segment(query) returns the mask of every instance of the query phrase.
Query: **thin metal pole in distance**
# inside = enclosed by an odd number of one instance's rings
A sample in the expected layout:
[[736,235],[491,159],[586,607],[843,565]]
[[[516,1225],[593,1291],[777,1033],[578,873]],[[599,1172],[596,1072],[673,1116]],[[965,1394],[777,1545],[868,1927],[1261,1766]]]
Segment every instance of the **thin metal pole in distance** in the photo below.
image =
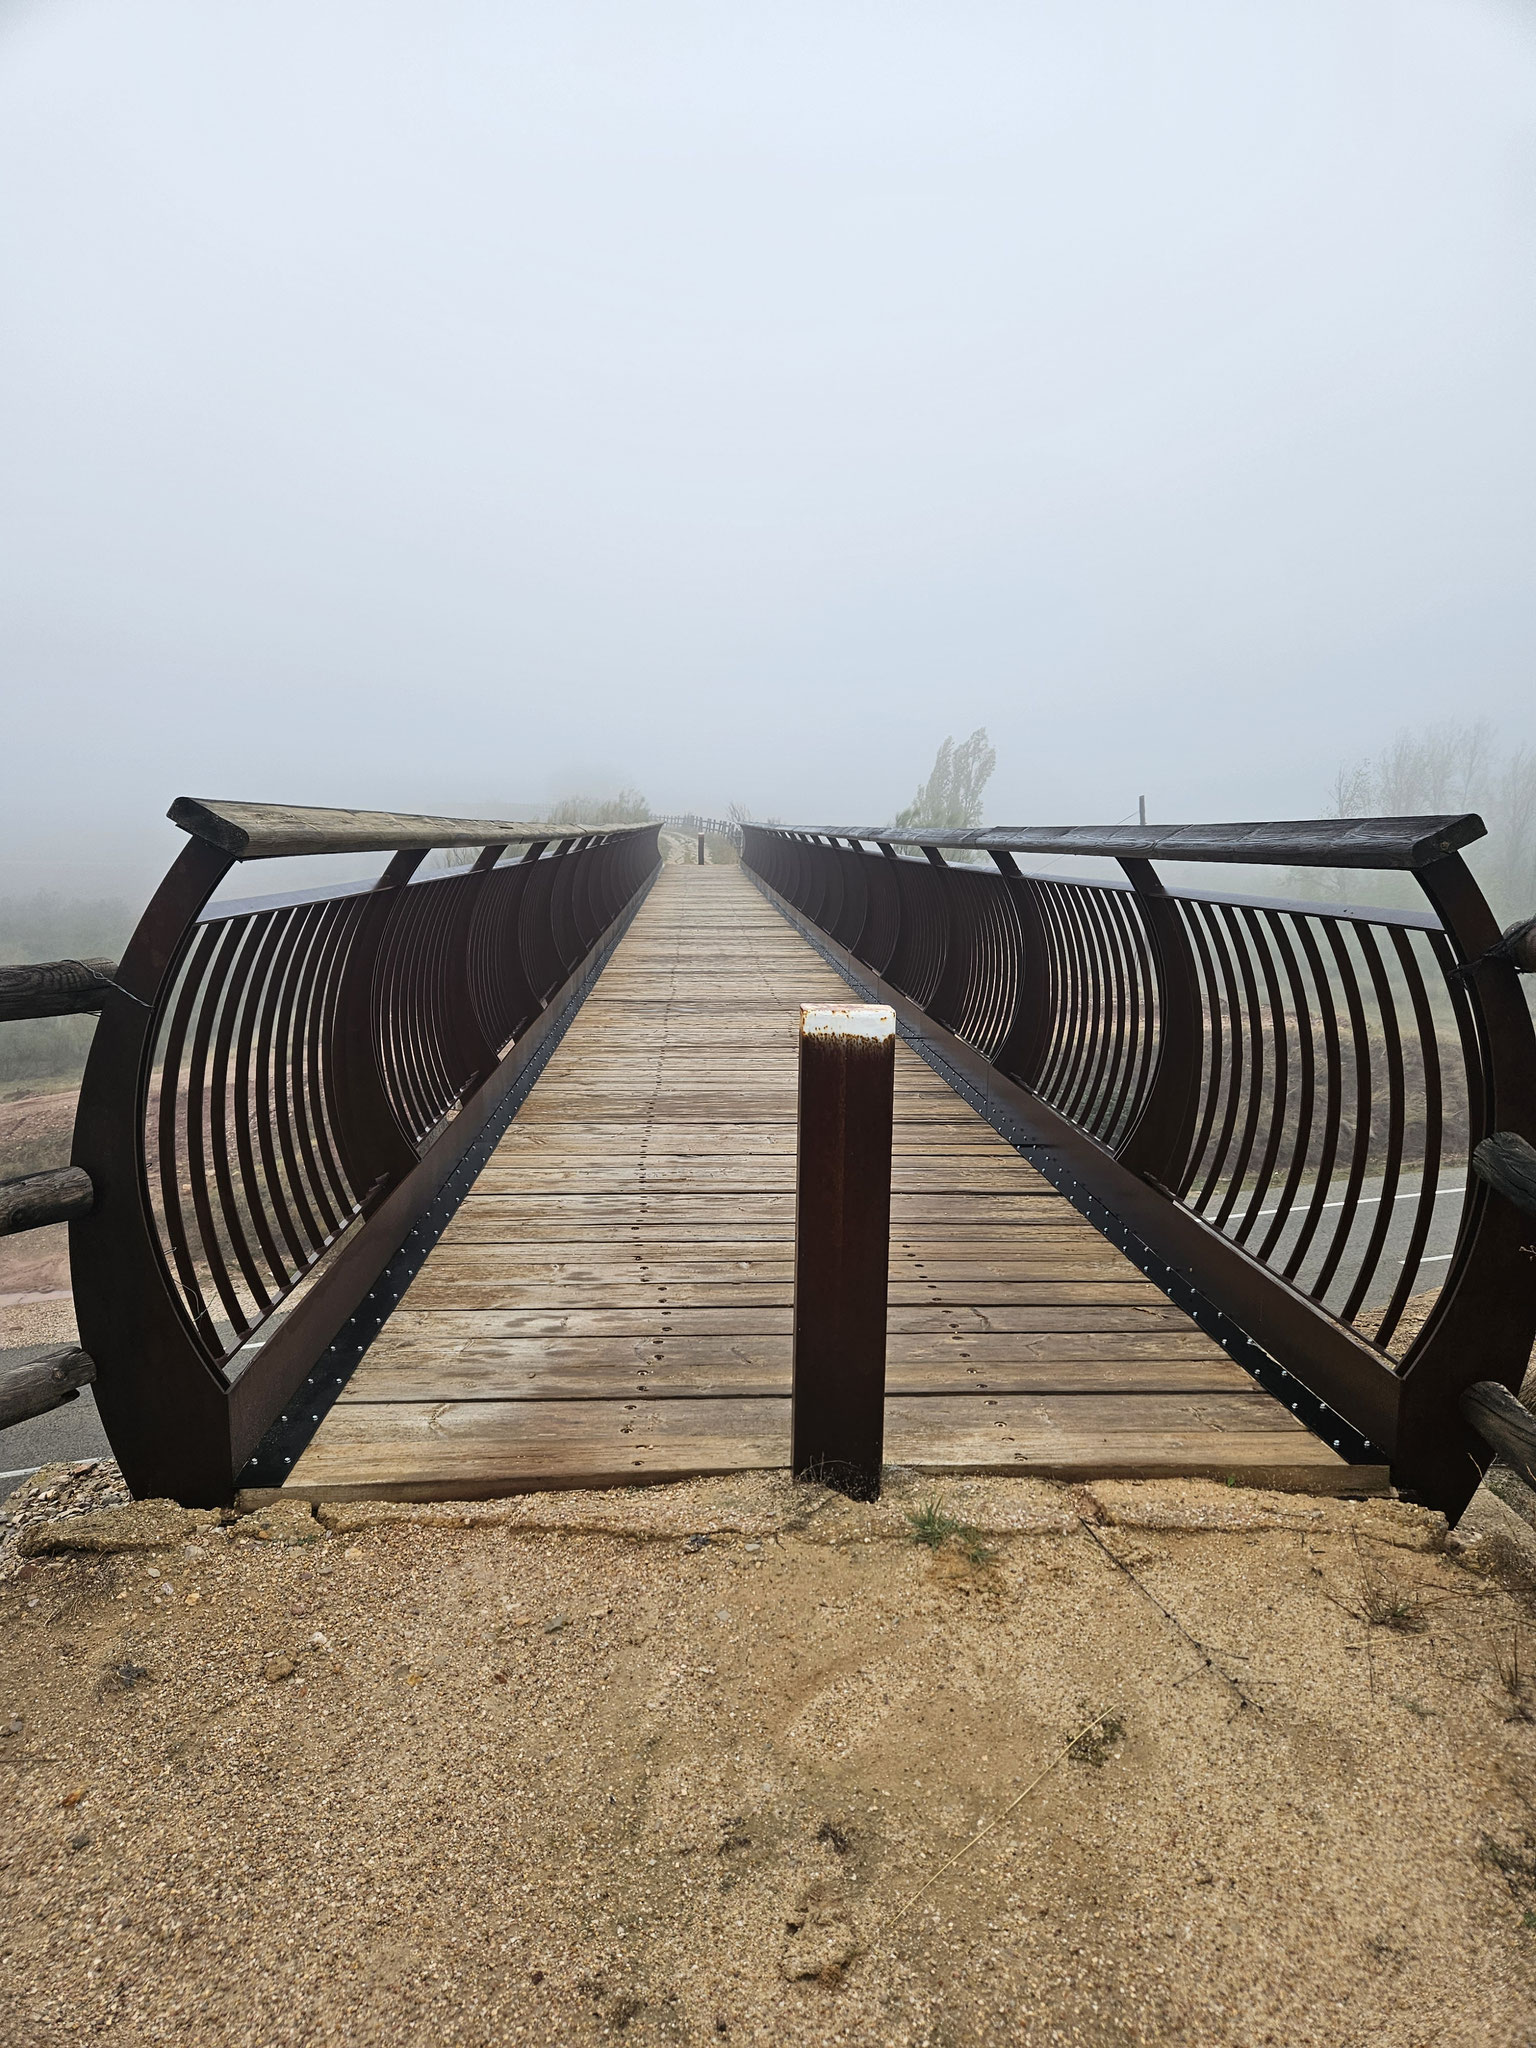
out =
[[857,1499],[877,1498],[882,1467],[896,1015],[889,1005],[802,1005],[800,1030],[791,1466],[796,1478],[815,1479]]
[[697,865],[705,865],[705,836],[701,831],[697,839]]

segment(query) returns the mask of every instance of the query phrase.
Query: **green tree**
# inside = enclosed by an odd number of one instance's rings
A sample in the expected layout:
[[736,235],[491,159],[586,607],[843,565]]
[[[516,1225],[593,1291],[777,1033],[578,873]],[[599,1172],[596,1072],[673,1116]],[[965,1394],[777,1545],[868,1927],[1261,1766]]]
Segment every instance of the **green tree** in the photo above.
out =
[[919,788],[911,804],[898,813],[893,823],[900,828],[976,829],[984,823],[983,792],[996,766],[996,752],[989,742],[985,728],[978,728],[958,747],[950,736],[940,746],[929,778]]

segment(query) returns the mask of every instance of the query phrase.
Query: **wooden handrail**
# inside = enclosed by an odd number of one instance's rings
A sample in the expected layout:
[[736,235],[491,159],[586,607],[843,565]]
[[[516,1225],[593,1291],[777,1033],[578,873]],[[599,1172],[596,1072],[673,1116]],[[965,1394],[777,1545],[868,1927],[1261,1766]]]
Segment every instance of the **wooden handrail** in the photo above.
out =
[[592,837],[615,838],[651,828],[644,825],[596,826],[456,818],[355,810],[274,805],[180,797],[173,802],[166,816],[184,831],[242,860],[342,853],[390,852],[507,843],[570,841]]
[[815,827],[797,836],[888,845],[1102,857],[1414,871],[1426,867],[1487,834],[1483,820],[1474,813],[1392,819],[1338,819],[1149,827],[1135,826],[1000,827],[971,830],[936,828],[902,829],[880,825]]

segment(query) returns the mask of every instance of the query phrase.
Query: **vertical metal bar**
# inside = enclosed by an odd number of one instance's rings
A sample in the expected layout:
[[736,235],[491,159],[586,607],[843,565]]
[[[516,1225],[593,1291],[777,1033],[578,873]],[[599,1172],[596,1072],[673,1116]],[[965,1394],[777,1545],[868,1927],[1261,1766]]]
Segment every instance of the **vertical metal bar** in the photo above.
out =
[[1298,1077],[1294,1131],[1283,1185],[1273,1209],[1273,1217],[1256,1255],[1262,1263],[1267,1263],[1295,1212],[1295,1199],[1311,1148],[1315,1090],[1315,1050],[1311,1008],[1285,914],[1267,913],[1270,932],[1286,971],[1296,1031]]
[[874,1499],[880,1491],[883,1437],[895,1035],[894,1010],[882,1005],[803,1006],[801,1010],[791,1446],[792,1470],[797,1478],[814,1478],[855,1498]]
[[266,1276],[259,1285],[253,1277],[260,1312],[265,1312],[275,1292],[286,1290],[290,1277],[271,1228],[267,1206],[262,1197],[263,1184],[256,1168],[253,1140],[253,1100],[251,1086],[251,1050],[262,990],[281,931],[282,919],[268,911],[250,921],[257,943],[253,959],[244,969],[242,996],[235,1047],[233,1097],[239,1185],[266,1267]]
[[1120,1162],[1137,1174],[1175,1189],[1181,1185],[1196,1121],[1202,1033],[1198,985],[1188,933],[1175,902],[1168,897],[1150,861],[1130,857],[1119,862],[1137,895],[1154,962],[1159,1029],[1156,1064],[1135,1122],[1117,1153]]
[[239,919],[223,925],[204,928],[217,937],[217,947],[202,980],[196,1026],[191,1042],[185,1110],[188,1183],[196,1222],[200,1253],[198,1286],[202,1304],[200,1318],[219,1355],[227,1347],[217,1334],[217,1326],[202,1274],[207,1273],[236,1335],[243,1335],[249,1324],[223,1252],[213,1206],[215,1191],[209,1169],[210,1139],[217,1152],[213,1126],[225,1116],[222,1092],[215,1086],[209,1105],[210,1053],[215,1025],[226,1002],[226,986],[243,934]]
[[311,1048],[316,1041],[316,989],[329,966],[335,914],[330,904],[320,904],[307,930],[304,962],[297,986],[289,1045],[289,1083],[286,1091],[292,1103],[293,1126],[310,1207],[317,1217],[322,1241],[335,1235],[342,1226],[342,1213],[330,1199],[330,1190],[320,1158],[320,1107]]
[[[1386,1059],[1387,1088],[1385,1157],[1379,1169],[1380,1180],[1375,1221],[1348,1295],[1340,1311],[1341,1319],[1352,1322],[1366,1298],[1394,1219],[1403,1149],[1405,1122],[1405,1076],[1395,998],[1375,934],[1370,925],[1356,926],[1357,936],[1366,957],[1378,1009]],[[1373,1102],[1373,1137],[1379,1134],[1379,1105]]]
[[[1243,1187],[1257,1134],[1265,1089],[1265,1038],[1263,1026],[1263,1008],[1253,967],[1253,933],[1246,929],[1232,905],[1220,906],[1220,919],[1225,928],[1228,955],[1235,964],[1241,979],[1241,1003],[1247,1019],[1248,1055],[1242,1126],[1237,1149],[1227,1172],[1227,1184],[1215,1221],[1216,1228],[1225,1229]],[[1240,1038],[1240,1023],[1234,1019],[1234,1042]]]
[[699,832],[697,839],[697,864],[701,866],[705,865],[705,833]]
[[1354,1119],[1348,1169],[1339,1217],[1318,1272],[1308,1290],[1322,1305],[1341,1262],[1359,1214],[1359,1200],[1369,1156],[1371,1134],[1373,1065],[1367,1024],[1357,971],[1338,921],[1329,917],[1323,921],[1343,989],[1349,1023],[1355,1098]]
[[278,1144],[293,1210],[306,1236],[302,1257],[306,1266],[326,1241],[327,1233],[311,1202],[308,1182],[302,1168],[298,1134],[302,1117],[303,1068],[300,1056],[302,1023],[299,1006],[316,933],[323,915],[324,905],[305,906],[297,926],[301,936],[289,963],[276,1030],[274,1080]]
[[1419,1186],[1409,1240],[1402,1259],[1399,1277],[1373,1340],[1384,1348],[1394,1334],[1417,1277],[1436,1206],[1442,1137],[1442,1102],[1439,1052],[1433,1013],[1420,967],[1408,934],[1396,928],[1390,933],[1413,1007],[1424,1093],[1424,1128]]
[[1086,927],[1082,887],[1067,883],[1058,892],[1064,910],[1063,929],[1067,936],[1076,980],[1076,996],[1072,1006],[1067,1040],[1072,1053],[1070,1073],[1057,1095],[1058,1106],[1071,1121],[1080,1123],[1088,1096],[1092,1062],[1097,1047],[1100,1001],[1098,965],[1091,936]]
[[405,1173],[416,1162],[415,1148],[396,1118],[381,1065],[374,1016],[375,979],[382,945],[409,879],[424,859],[424,851],[414,850],[395,854],[365,899],[348,948],[345,976],[334,1016],[329,1057],[336,1084],[337,1142],[347,1176],[365,1204],[370,1196]]
[[1227,1088],[1227,1026],[1221,983],[1198,904],[1181,905],[1195,965],[1197,1017],[1200,1025],[1200,1069],[1195,1083],[1198,1124],[1193,1134],[1182,1179],[1170,1185],[1193,1207],[1198,1206],[1200,1195],[1190,1195],[1211,1152],[1213,1128]]
[[1323,1032],[1324,1058],[1320,1147],[1306,1215],[1287,1253],[1282,1276],[1301,1285],[1298,1276],[1328,1204],[1337,1161],[1342,1111],[1342,1049],[1333,986],[1317,938],[1313,919],[1298,917],[1295,925],[1317,994],[1317,1016]]
[[200,927],[168,1021],[161,1059],[160,1094],[156,1119],[156,1147],[162,1212],[166,1235],[189,1316],[211,1359],[218,1355],[219,1345],[213,1331],[196,1266],[187,1217],[191,1199],[190,1170],[185,1162],[195,1149],[200,1162],[200,1142],[192,1140],[188,1101],[194,1075],[189,1066],[185,1082],[183,1072],[186,1042],[192,1030],[219,934],[212,926]]
[[[1460,1419],[1459,1396],[1475,1379],[1491,1379],[1518,1390],[1536,1333],[1536,1260],[1529,1257],[1530,1224],[1512,1204],[1470,1176],[1461,1232],[1445,1284],[1427,1322],[1404,1360],[1400,1484],[1416,1489],[1453,1516],[1470,1497],[1490,1453]],[[1507,959],[1485,957],[1498,938],[1498,924],[1460,854],[1451,854],[1418,871],[1419,880],[1459,958],[1452,996],[1464,1032],[1470,1011],[1479,1057],[1468,1045],[1469,1149],[1492,1129],[1508,1130],[1536,1142],[1536,1034],[1517,972]]]
[[1060,1099],[1071,1056],[1072,1028],[1075,1007],[1070,955],[1064,939],[1064,903],[1066,886],[1052,881],[1039,883],[1047,965],[1046,1034],[1036,1091],[1046,1100],[1055,1104]]
[[1115,1032],[1116,1073],[1112,1100],[1107,1101],[1097,1137],[1112,1148],[1124,1133],[1130,1115],[1141,1100],[1147,1062],[1150,1053],[1153,1018],[1150,1005],[1142,999],[1149,984],[1148,961],[1144,947],[1143,928],[1132,904],[1118,894],[1105,893],[1106,922],[1115,935],[1122,964],[1121,999]]
[[1244,1094],[1244,1044],[1242,1010],[1228,934],[1221,924],[1216,904],[1192,905],[1191,922],[1197,929],[1203,924],[1219,979],[1213,971],[1209,976],[1213,1046],[1224,1036],[1227,1049],[1226,1088],[1221,1125],[1210,1152],[1206,1178],[1190,1205],[1203,1213],[1230,1172],[1231,1144]]
[[156,1041],[180,963],[197,933],[196,917],[234,861],[228,852],[194,840],[182,852],[157,891],[121,960],[92,1042],[74,1128],[73,1162],[89,1173],[96,1196],[91,1212],[69,1223],[73,1294],[80,1339],[96,1365],[95,1399],[128,1483],[138,1494],[171,1493],[196,1504],[224,1499],[229,1477],[229,1440],[224,1382],[198,1340],[167,1263],[151,1205],[144,1152],[145,1120]]
[[331,908],[324,966],[313,995],[309,1020],[306,1055],[316,1140],[334,1200],[333,1206],[343,1225],[356,1214],[357,1203],[336,1149],[335,1085],[328,1054],[333,1019],[351,940],[353,899],[338,900]]
[[472,971],[472,936],[477,908],[499,859],[506,851],[505,843],[487,845],[467,875],[458,881],[451,903],[449,936],[444,963],[446,985],[445,1050],[452,1081],[462,1099],[495,1069],[499,1055],[497,1042],[480,1015],[476,999],[476,979]]
[[278,1036],[282,997],[305,916],[302,908],[294,907],[275,913],[274,930],[278,935],[277,949],[265,982],[255,1045],[257,1137],[267,1198],[277,1222],[295,1275],[305,1271],[311,1255],[290,1203],[279,1163],[277,1105],[274,1078],[282,1062]]

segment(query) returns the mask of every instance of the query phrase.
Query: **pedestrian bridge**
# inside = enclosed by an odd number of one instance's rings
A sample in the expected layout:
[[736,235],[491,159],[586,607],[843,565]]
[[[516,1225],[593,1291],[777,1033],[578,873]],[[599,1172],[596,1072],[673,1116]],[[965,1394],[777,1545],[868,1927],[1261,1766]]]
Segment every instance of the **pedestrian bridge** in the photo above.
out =
[[[849,990],[733,865],[665,867],[529,1096],[283,1482],[308,1494],[487,1495],[554,1486],[599,1486],[788,1464],[794,1258],[798,1005]],[[1056,1476],[1189,1472],[1330,1490],[1383,1485],[1385,1465],[1351,1466],[1271,1397],[909,1048],[898,1050],[888,1308],[886,1450],[891,1463],[937,1470],[1024,1470]]]
[[[661,863],[656,826],[588,831],[180,801],[171,814],[190,836],[122,960],[26,970],[55,1007],[101,1008],[69,1170],[11,1207],[24,1223],[69,1216],[83,1367],[130,1485],[200,1503],[280,1490],[316,1497],[467,1498],[542,1488],[617,1485],[788,1465],[795,1326],[798,1017],[801,1003],[873,998],[898,1013],[883,1427],[887,1462],[937,1472],[1204,1477],[1351,1494],[1397,1485],[1458,1513],[1492,1450],[1468,1421],[1467,1390],[1517,1387],[1536,1325],[1536,1278],[1521,1209],[1468,1168],[1480,1142],[1536,1136],[1536,1056],[1524,991],[1458,850],[1482,830],[1475,818],[975,833],[720,827],[702,864]],[[1395,870],[1419,879],[1425,907],[1407,912],[1193,889],[1158,873],[1162,862]],[[268,858],[387,854],[377,877],[256,898],[227,894],[230,871]]]

